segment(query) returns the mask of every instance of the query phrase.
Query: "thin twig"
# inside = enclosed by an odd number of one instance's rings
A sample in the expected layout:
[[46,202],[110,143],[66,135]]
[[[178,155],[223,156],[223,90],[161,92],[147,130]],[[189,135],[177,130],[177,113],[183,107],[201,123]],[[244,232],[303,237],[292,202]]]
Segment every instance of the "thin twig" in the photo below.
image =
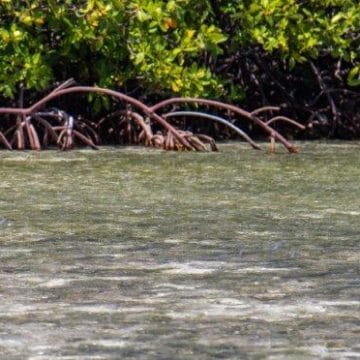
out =
[[334,133],[337,123],[339,116],[338,117],[339,114],[334,100],[330,93],[330,92],[327,91],[327,87],[319,71],[315,65],[312,61],[309,61],[310,65],[316,77],[319,84],[320,89],[325,93],[331,108],[331,111],[333,115],[332,128],[332,134]]

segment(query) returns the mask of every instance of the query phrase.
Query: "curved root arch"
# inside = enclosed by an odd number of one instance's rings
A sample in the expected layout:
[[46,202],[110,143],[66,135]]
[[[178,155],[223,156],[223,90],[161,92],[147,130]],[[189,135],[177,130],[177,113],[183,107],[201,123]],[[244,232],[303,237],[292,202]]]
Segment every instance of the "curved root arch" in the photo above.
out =
[[297,153],[298,149],[294,145],[289,142],[279,133],[268,125],[259,118],[253,114],[243,109],[233,105],[214,100],[203,99],[199,98],[172,98],[160,102],[150,107],[150,110],[154,112],[160,109],[173,104],[179,104],[190,103],[209,106],[230,111],[241,116],[254,123],[264,130],[267,134],[284,145],[290,153]]
[[[291,152],[297,152],[297,148],[286,140],[283,136],[269,125],[278,121],[283,121],[302,128],[303,126],[290,119],[283,116],[275,116],[266,122],[260,119],[257,115],[267,111],[279,111],[280,108],[271,106],[260,108],[250,112],[236,106],[218,101],[198,98],[170,98],[150,107],[138,100],[120,92],[104,88],[85,86],[74,86],[74,81],[70,79],[56,88],[46,96],[28,108],[0,108],[0,114],[16,115],[16,124],[4,133],[0,132],[0,142],[8,149],[12,149],[12,144],[16,143],[18,149],[24,149],[27,143],[31,149],[40,150],[41,144],[38,134],[32,122],[37,122],[44,130],[43,144],[47,143],[48,138],[55,140],[65,150],[73,147],[75,138],[96,149],[97,135],[94,129],[84,121],[76,120],[62,111],[58,111],[59,115],[49,112],[41,113],[39,110],[52,100],[73,93],[93,93],[110,96],[131,106],[128,110],[124,110],[125,116],[134,121],[141,130],[139,138],[147,145],[176,150],[206,150],[206,144],[210,145],[211,149],[216,149],[215,141],[206,135],[200,134],[195,135],[190,132],[177,129],[166,121],[166,117],[184,116],[201,117],[213,121],[220,122],[233,130],[248,142],[254,148],[260,148],[247,134],[230,122],[218,116],[196,111],[188,111],[172,112],[161,116],[156,111],[169,105],[190,103],[213,107],[227,111],[240,116],[255,124],[267,133],[273,143],[278,140]],[[149,122],[145,122],[142,113],[148,119],[160,125],[167,133],[158,133],[154,135]],[[62,118],[63,123],[59,126],[52,126],[44,117],[56,116]],[[8,142],[7,133],[12,133],[12,140]]]
[[229,121],[226,120],[221,117],[214,115],[201,112],[193,111],[175,111],[177,112],[173,112],[167,113],[162,115],[165,119],[173,117],[183,116],[187,116],[197,118],[203,118],[217,122],[218,122],[228,127],[238,134],[238,135],[250,144],[254,149],[258,149],[259,150],[261,149],[259,145],[254,142],[245,132],[233,124]]
[[107,95],[130,104],[139,109],[153,120],[157,122],[174,135],[175,138],[188,150],[194,150],[193,146],[187,141],[185,137],[181,136],[178,131],[159,115],[155,113],[147,106],[140,101],[124,94],[113,90],[102,88],[83,86],[71,86],[73,87],[56,89],[55,90],[33,105],[27,108],[0,108],[0,114],[12,114],[24,116],[28,116],[35,113],[47,103],[52,100],[61,96],[73,93],[95,93]]
[[29,108],[27,109],[32,113],[34,112],[48,102],[53,99],[67,94],[74,93],[96,93],[111,96],[119,100],[130,104],[139,109],[148,116],[152,119],[157,122],[174,135],[174,136],[185,148],[189,150],[193,150],[193,148],[189,142],[185,138],[179,134],[177,130],[156,113],[152,112],[150,108],[146,105],[140,101],[136,99],[117,91],[112,90],[104,88],[91,87],[83,86],[76,86],[68,88],[59,90],[54,93],[52,93],[47,96]]

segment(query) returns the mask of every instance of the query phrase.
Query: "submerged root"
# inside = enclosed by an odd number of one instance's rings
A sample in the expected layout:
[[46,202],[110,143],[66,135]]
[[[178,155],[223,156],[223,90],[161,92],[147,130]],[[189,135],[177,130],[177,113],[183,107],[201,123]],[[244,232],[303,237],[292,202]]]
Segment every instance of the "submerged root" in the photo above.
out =
[[214,139],[207,135],[203,134],[196,134],[197,138],[206,144],[208,144],[210,146],[210,150],[213,151],[219,151],[219,150]]

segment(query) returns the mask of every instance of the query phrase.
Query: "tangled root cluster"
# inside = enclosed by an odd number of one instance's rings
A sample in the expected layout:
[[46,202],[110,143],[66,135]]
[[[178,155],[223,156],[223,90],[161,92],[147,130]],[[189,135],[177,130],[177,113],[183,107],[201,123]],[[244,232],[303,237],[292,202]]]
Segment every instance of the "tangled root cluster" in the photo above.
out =
[[[166,150],[185,151],[217,151],[218,149],[213,138],[205,134],[196,134],[189,131],[174,127],[166,119],[179,116],[193,118],[200,118],[221,123],[231,129],[256,149],[261,148],[245,132],[236,126],[230,121],[216,115],[198,111],[178,111],[159,115],[158,110],[177,104],[195,104],[214,108],[218,111],[225,111],[235,116],[242,117],[256,125],[266,132],[271,141],[271,151],[275,151],[275,141],[281,142],[291,152],[297,152],[296,148],[270,125],[276,122],[282,121],[303,129],[303,126],[291,119],[281,116],[276,116],[266,121],[259,117],[262,113],[280,111],[278,107],[267,107],[248,112],[236,106],[213,100],[190,98],[171,98],[150,107],[141,102],[122,93],[107,89],[94,87],[74,86],[73,80],[68,80],[29,108],[0,108],[0,113],[5,119],[0,119],[0,145],[9,150],[17,149],[22,150],[26,149],[39,150],[53,146],[57,146],[60,150],[69,150],[78,145],[87,146],[97,150],[99,144],[109,141],[118,144],[140,144]],[[46,104],[55,98],[72,93],[96,93],[109,96],[126,103],[126,109],[116,111],[95,123],[80,117],[75,118],[64,111],[56,109],[46,109]]]
[[[115,112],[100,120],[95,126],[97,132],[102,139],[112,139],[112,142],[122,144],[140,144],[166,150],[183,151],[188,150],[186,146],[175,136],[173,131],[164,129],[154,131],[151,125],[151,121],[149,117],[145,118],[138,113],[130,110],[124,110]],[[213,138],[204,134],[194,134],[190,131],[176,129],[177,134],[191,145],[193,150],[200,151],[217,151],[218,149]]]

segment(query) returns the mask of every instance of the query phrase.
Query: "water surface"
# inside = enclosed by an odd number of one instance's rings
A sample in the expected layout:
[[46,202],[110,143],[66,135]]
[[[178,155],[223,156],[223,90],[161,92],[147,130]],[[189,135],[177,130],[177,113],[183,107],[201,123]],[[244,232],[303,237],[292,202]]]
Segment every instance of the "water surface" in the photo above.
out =
[[138,148],[105,148],[100,151],[81,150],[65,153],[56,151],[40,152],[0,152],[0,359],[64,359],[360,359],[359,247],[360,231],[360,143],[301,143],[301,154],[291,155],[281,151],[275,156],[253,150],[242,144],[221,145],[221,153],[176,153]]

